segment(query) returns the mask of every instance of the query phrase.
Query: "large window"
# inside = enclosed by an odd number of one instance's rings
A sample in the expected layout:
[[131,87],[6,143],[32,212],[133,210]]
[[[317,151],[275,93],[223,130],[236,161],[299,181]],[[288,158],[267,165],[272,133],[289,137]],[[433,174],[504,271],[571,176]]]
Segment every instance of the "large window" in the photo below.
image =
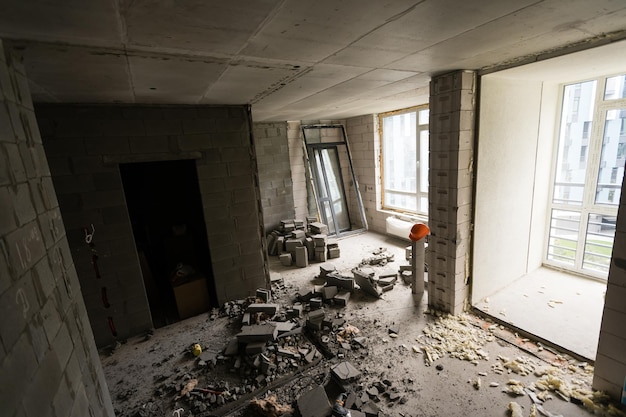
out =
[[564,86],[557,157],[551,204],[546,263],[601,278],[606,278],[611,257],[616,224],[617,211],[620,198],[622,181],[624,175],[626,134],[625,128],[626,114],[626,74],[581,82]]
[[428,152],[429,114],[428,105],[403,110],[379,115],[379,125],[381,130],[382,146],[382,160],[383,208],[386,209],[419,214],[427,214],[428,208]]

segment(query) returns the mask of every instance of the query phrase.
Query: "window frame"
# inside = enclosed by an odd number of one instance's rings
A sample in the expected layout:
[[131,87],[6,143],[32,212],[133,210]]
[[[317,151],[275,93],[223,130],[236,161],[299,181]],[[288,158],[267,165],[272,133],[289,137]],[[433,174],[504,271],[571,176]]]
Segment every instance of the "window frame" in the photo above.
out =
[[[545,241],[543,255],[543,264],[581,275],[605,281],[608,275],[608,266],[606,273],[590,269],[584,269],[584,257],[587,250],[589,232],[588,228],[590,219],[594,215],[617,217],[619,202],[612,204],[595,201],[598,187],[598,178],[602,162],[602,151],[605,140],[605,122],[608,111],[620,108],[626,108],[626,98],[606,99],[605,94],[608,79],[621,73],[568,82],[559,86],[559,103],[556,110],[555,136],[551,172],[549,197],[547,209],[547,221],[545,231]],[[588,135],[582,139],[587,140],[585,161],[586,169],[582,201],[580,205],[570,204],[563,202],[555,202],[558,155],[561,135],[565,88],[570,85],[583,83],[589,81],[596,81],[596,88],[593,106],[592,126]],[[550,258],[551,233],[554,210],[580,213],[573,266]]]
[[[429,115],[428,115],[426,124],[420,124],[420,112],[426,110],[430,111],[429,103],[424,104],[382,113],[378,113],[378,129],[380,144],[379,160],[380,170],[381,209],[411,215],[428,216],[428,177],[429,149],[426,145],[426,155],[421,155],[422,153],[420,138],[422,132],[426,132],[428,142],[429,138]],[[385,186],[385,144],[383,128],[383,121],[386,117],[399,115],[409,113],[415,113],[416,123],[416,190],[415,194],[416,204],[416,210],[411,210],[403,207],[391,205],[386,203],[386,197],[387,189]],[[422,178],[420,172],[424,164],[426,171],[426,192],[420,189]],[[424,204],[421,199],[425,199]]]

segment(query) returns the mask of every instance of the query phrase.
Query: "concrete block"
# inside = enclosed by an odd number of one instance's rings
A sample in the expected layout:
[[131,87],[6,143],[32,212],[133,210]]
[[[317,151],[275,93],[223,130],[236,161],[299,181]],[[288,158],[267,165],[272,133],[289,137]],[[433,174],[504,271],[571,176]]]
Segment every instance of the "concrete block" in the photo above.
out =
[[305,239],[305,232],[302,230],[294,230],[292,233],[292,238],[295,239],[302,240],[300,239]]
[[334,378],[341,383],[351,382],[357,379],[360,375],[360,371],[353,366],[349,361],[345,361],[331,367],[331,373]]
[[333,299],[336,305],[342,306],[346,306],[350,298],[351,294],[350,292],[342,291],[334,296]]
[[274,322],[269,322],[276,327],[279,336],[292,331],[296,326],[296,325],[293,321],[278,322],[272,321]]
[[234,337],[229,340],[228,344],[224,350],[224,356],[229,356],[227,357],[235,356],[238,354],[239,350],[239,343],[237,338],[235,337]]
[[[325,262],[328,260],[327,253],[326,249],[323,247],[321,248],[316,248],[315,253],[315,260],[319,262]],[[322,250],[317,250],[320,249]]]
[[367,272],[357,268],[352,271],[353,272],[355,280],[361,289],[363,291],[375,297],[380,298],[380,294],[377,288],[373,279],[373,274]]
[[312,236],[314,243],[315,248],[324,247],[326,246],[327,236],[328,235],[322,234],[316,234]]
[[320,272],[319,277],[322,279],[326,279],[327,275],[336,271],[336,266],[330,263],[327,263],[320,265]]
[[308,265],[308,252],[307,248],[303,246],[300,246],[295,248],[296,256],[296,265],[299,267],[307,267]]
[[287,239],[285,242],[285,250],[290,253],[295,254],[296,248],[302,246],[302,242],[300,240],[296,239]]
[[314,310],[322,308],[323,304],[323,300],[322,297],[314,297],[309,300],[309,304],[311,309]]
[[279,259],[282,265],[285,266],[291,266],[292,264],[292,257],[291,253],[283,253],[279,255]]
[[323,289],[322,296],[324,300],[328,300],[333,298],[336,295],[338,291],[336,286],[324,286]]
[[260,288],[256,290],[256,298],[263,300],[264,303],[267,303],[271,301],[271,291],[263,288]]
[[323,386],[319,385],[318,386],[300,396],[296,401],[301,417],[328,417],[331,413],[331,406],[325,390]]
[[314,222],[309,224],[309,228],[312,234],[328,234],[328,226],[322,223],[318,222]]
[[329,248],[328,251],[328,258],[330,259],[339,258],[340,256],[340,250],[337,246],[337,248]]
[[275,304],[261,303],[253,303],[248,306],[246,310],[248,313],[253,314],[260,313],[264,313],[270,316],[270,317],[275,315],[279,308],[279,305]]
[[241,332],[236,335],[238,343],[266,342],[275,340],[278,334],[278,329],[272,324],[265,324],[259,325],[244,326]]
[[307,249],[309,260],[314,260],[315,258],[315,251],[314,242],[312,238],[308,237],[306,237],[304,243],[304,244]]
[[265,352],[266,348],[266,342],[253,342],[247,343],[245,347],[245,351],[246,355],[256,355]]

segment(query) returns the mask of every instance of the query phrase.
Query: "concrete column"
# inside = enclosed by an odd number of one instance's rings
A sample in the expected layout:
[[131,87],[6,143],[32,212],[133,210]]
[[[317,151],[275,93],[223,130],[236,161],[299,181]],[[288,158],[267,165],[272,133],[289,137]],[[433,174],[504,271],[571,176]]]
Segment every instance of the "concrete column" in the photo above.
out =
[[430,86],[429,205],[429,225],[431,232],[427,255],[427,261],[429,268],[428,281],[428,302],[431,307],[456,314],[465,310],[469,302],[469,259],[472,201],[475,104],[476,73],[469,71],[456,71],[432,78]]
[[624,193],[624,182],[622,186],[621,200],[618,212],[616,232],[609,274],[597,353],[596,358],[593,385],[594,389],[605,391],[618,401],[622,395],[622,388],[626,378],[626,302],[626,242],[626,197]]

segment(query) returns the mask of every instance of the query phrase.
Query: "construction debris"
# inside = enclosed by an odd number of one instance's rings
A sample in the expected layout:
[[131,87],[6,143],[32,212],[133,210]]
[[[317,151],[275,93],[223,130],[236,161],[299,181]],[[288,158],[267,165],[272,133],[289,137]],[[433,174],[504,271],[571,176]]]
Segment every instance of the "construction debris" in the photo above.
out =
[[521,405],[516,402],[510,402],[508,405],[508,409],[510,412],[510,416],[513,417],[523,417],[522,409]]
[[416,340],[421,343],[421,348],[424,354],[424,359],[427,367],[437,360],[446,356],[469,361],[474,364],[478,364],[480,360],[489,360],[489,355],[482,347],[489,341],[495,340],[493,336],[473,326],[469,322],[469,316],[465,314],[461,314],[456,316],[448,315],[444,315],[437,317],[436,321],[427,325],[423,332]]
[[275,395],[271,395],[264,399],[254,399],[249,402],[248,409],[252,416],[261,417],[278,417],[284,414],[289,414],[293,413],[293,408],[289,405],[284,405],[279,403]]

